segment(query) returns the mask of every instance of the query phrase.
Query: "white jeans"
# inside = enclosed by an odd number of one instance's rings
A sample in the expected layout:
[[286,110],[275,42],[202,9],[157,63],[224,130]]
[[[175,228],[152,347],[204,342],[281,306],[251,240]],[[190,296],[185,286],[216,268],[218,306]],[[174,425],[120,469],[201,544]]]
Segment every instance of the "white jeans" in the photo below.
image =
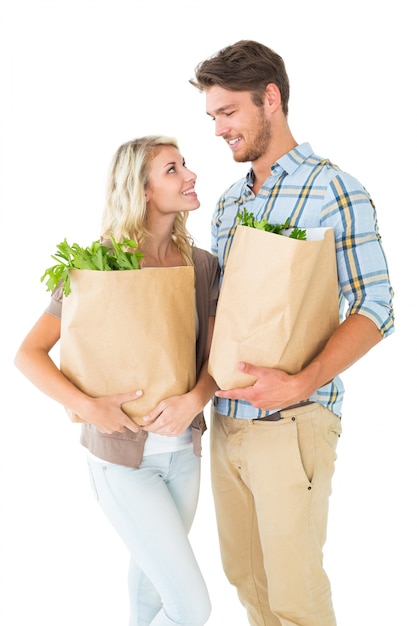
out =
[[93,487],[99,504],[127,547],[131,556],[129,572],[130,626],[199,626],[205,624],[210,615],[211,607],[207,589],[188,538],[188,533],[193,521],[198,500],[200,481],[200,458],[196,457],[191,448],[179,451],[145,456],[139,469],[98,461],[88,456],[88,461]]

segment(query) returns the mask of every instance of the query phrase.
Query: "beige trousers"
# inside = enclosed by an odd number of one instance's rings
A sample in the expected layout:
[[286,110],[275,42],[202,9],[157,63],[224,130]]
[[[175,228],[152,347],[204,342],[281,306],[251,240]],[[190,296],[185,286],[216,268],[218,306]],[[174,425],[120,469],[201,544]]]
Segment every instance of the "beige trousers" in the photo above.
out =
[[341,419],[317,403],[305,406],[281,412],[284,418],[276,422],[239,419],[224,416],[212,411],[211,439],[211,462],[212,482],[222,561],[227,578],[237,589],[240,600],[246,609],[250,626],[335,626],[336,622],[332,605],[330,583],[324,570],[322,549],[326,538],[329,499],[338,438],[341,432]]

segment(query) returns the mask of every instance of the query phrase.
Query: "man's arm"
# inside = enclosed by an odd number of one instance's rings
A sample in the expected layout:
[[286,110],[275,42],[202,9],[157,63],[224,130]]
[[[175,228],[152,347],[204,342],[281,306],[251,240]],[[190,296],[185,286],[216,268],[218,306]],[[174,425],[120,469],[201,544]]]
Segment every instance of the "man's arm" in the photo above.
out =
[[299,373],[291,375],[281,370],[270,368],[260,367],[245,363],[238,363],[239,370],[257,378],[256,382],[251,386],[229,390],[217,391],[215,395],[222,398],[245,400],[257,408],[265,410],[274,410],[295,404],[308,398],[318,389],[329,382],[336,376],[347,369],[364,355],[374,346],[382,340],[382,334],[374,323],[368,318],[360,314],[352,314],[334,332],[321,352]]

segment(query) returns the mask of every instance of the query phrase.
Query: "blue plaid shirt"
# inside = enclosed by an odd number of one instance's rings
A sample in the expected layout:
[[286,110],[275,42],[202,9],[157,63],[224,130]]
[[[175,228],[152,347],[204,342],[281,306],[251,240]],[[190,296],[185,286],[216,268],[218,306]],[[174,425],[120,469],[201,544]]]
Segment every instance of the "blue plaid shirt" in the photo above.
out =
[[[245,207],[258,220],[265,218],[271,223],[284,223],[289,216],[291,227],[297,226],[301,228],[332,227],[334,231],[340,294],[340,310],[341,320],[346,314],[359,313],[370,318],[385,337],[394,331],[394,318],[392,304],[393,292],[390,282],[385,255],[381,244],[374,204],[366,190],[357,180],[330,162],[314,154],[310,145],[305,142],[278,159],[271,169],[271,175],[264,183],[257,196],[252,192],[253,172],[249,171],[246,177],[233,184],[219,199],[212,221],[212,250],[218,257],[222,272],[230,249],[238,222],[237,214]],[[340,416],[344,390],[341,379],[337,376],[332,382],[319,389],[309,399],[320,403]],[[258,410],[246,402],[215,398],[214,402],[219,413],[245,419],[254,419],[272,412]]]

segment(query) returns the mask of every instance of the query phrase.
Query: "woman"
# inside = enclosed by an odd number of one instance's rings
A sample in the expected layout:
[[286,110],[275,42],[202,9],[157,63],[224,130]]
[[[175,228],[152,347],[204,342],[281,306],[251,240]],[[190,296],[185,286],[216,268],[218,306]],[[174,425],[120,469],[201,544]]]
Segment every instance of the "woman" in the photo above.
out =
[[213,327],[218,290],[218,267],[216,258],[206,251],[195,247],[186,229],[187,214],[201,206],[195,191],[196,176],[186,166],[174,139],[151,135],[122,145],[115,154],[110,170],[103,221],[102,240],[109,240],[112,235],[119,243],[126,238],[136,241],[143,254],[142,267],[165,267],[191,265],[195,267],[197,349],[196,354],[197,383],[189,393],[164,400],[147,415],[147,426],[140,427],[122,411],[121,405],[138,397],[143,391],[134,391],[121,395],[93,398],[80,391],[57,368],[49,354],[60,337],[62,298],[62,289],[55,290],[48,307],[24,340],[16,355],[15,364],[26,377],[43,392],[80,416],[85,422],[82,427],[81,442],[88,450],[88,461],[93,488],[101,507],[126,545],[131,556],[129,571],[130,626],[205,625],[210,613],[210,602],[206,586],[187,537],[196,511],[200,481],[201,436],[205,429],[203,410],[217,387],[207,371],[207,362]]

